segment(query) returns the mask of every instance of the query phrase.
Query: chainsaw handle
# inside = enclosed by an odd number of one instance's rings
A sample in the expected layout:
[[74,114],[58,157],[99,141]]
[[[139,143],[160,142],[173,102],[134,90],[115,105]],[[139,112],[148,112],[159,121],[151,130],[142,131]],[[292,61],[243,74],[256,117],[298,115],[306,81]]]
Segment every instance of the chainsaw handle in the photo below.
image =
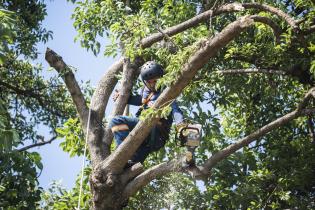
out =
[[188,129],[195,130],[196,130],[199,135],[200,133],[200,132],[198,128],[192,127],[187,126],[187,127],[182,128],[180,131],[180,135],[184,135],[182,133],[183,131]]

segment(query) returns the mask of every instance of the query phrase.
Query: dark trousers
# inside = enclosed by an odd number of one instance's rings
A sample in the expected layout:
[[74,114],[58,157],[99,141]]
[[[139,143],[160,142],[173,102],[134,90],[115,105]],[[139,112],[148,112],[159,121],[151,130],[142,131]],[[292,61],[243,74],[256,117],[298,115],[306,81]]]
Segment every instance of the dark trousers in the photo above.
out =
[[[137,150],[131,160],[135,162],[139,162],[143,163],[146,158],[149,154],[150,153],[159,149],[163,146],[164,146],[164,142],[161,143],[161,141],[159,129],[155,128],[153,128],[150,134],[144,141]],[[110,121],[109,126],[111,128],[117,125],[125,124],[129,126],[129,130],[124,130],[113,132],[114,136],[117,147],[118,147],[129,134],[130,132],[136,125],[139,121],[139,119],[134,117],[122,116],[116,116]]]

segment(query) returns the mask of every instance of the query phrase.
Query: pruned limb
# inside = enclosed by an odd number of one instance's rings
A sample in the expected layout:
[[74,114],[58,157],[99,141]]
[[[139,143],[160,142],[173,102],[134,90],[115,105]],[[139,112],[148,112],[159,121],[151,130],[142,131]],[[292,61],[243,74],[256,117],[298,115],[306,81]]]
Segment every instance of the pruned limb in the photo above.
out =
[[37,143],[23,147],[19,149],[16,150],[20,152],[25,151],[31,148],[42,146],[47,144],[51,144],[53,141],[57,139],[57,136],[52,137],[50,140],[49,140]]
[[[202,68],[207,63],[211,57],[215,56],[218,52],[221,49],[248,27],[253,24],[254,21],[249,16],[245,16],[230,24],[212,39],[206,41],[184,65],[178,78],[171,86],[165,89],[155,103],[152,109],[159,109],[166,105],[168,101],[170,101],[177,97],[193,78],[196,74],[198,70]],[[134,153],[149,133],[152,127],[156,124],[159,119],[157,118],[151,118],[139,122],[136,127],[132,130],[128,136],[112,155],[107,158],[100,166],[99,171],[111,171],[114,173],[119,173],[127,161],[127,160],[131,158]]]
[[253,73],[258,73],[271,74],[275,74],[284,75],[287,73],[284,71],[278,70],[264,69],[260,69],[251,68],[247,69],[231,69],[216,71],[216,73],[225,74],[241,74],[246,73],[244,74]]
[[312,96],[312,94],[315,90],[313,87],[305,96],[301,103],[299,104],[297,109],[285,115],[266,125],[260,128],[254,132],[233,144],[218,152],[213,155],[205,162],[203,166],[203,170],[204,172],[208,171],[212,168],[220,161],[224,159],[235,152],[236,151],[240,149],[268,133],[273,130],[285,124],[302,115],[304,115],[310,112],[312,112],[311,113],[315,111],[314,109],[303,111],[303,110]]
[[52,67],[60,74],[63,75],[63,79],[71,95],[73,101],[75,105],[80,118],[81,123],[83,127],[84,128],[85,128],[87,124],[88,112],[88,107],[87,107],[85,99],[79,86],[72,71],[71,70],[63,60],[62,57],[52,50],[48,48],[46,50],[45,58],[46,60],[50,65]]
[[97,118],[93,109],[91,111],[91,118],[90,125],[88,125],[88,120],[89,108],[87,107],[85,99],[73,73],[63,60],[61,56],[60,56],[51,49],[47,48],[45,58],[51,67],[55,68],[57,72],[61,75],[70,93],[79,115],[83,131],[87,134],[87,127],[90,127],[89,134],[89,142],[88,140],[90,154],[91,154],[92,163],[95,164],[99,163],[101,160],[105,159],[106,154],[106,150],[104,150],[105,146],[103,142],[99,139],[103,132],[102,128],[100,124],[101,121]]

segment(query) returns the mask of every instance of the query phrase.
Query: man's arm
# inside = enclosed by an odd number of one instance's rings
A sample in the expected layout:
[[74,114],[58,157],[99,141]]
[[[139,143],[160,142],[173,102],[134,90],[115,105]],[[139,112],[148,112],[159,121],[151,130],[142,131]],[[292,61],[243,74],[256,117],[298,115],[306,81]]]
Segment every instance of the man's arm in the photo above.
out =
[[142,104],[142,97],[139,95],[132,96],[132,94],[129,98],[127,103],[131,105],[137,106],[141,106]]
[[176,102],[175,100],[171,105],[173,118],[176,125],[182,124],[184,122],[184,118],[183,113]]

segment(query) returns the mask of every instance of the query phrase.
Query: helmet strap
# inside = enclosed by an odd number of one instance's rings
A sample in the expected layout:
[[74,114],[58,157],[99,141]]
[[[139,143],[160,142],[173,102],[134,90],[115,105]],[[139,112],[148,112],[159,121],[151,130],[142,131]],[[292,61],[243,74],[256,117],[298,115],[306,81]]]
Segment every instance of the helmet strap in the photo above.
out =
[[148,86],[146,81],[141,78],[141,79],[144,84],[150,91],[155,92],[156,92],[156,90],[151,88]]

